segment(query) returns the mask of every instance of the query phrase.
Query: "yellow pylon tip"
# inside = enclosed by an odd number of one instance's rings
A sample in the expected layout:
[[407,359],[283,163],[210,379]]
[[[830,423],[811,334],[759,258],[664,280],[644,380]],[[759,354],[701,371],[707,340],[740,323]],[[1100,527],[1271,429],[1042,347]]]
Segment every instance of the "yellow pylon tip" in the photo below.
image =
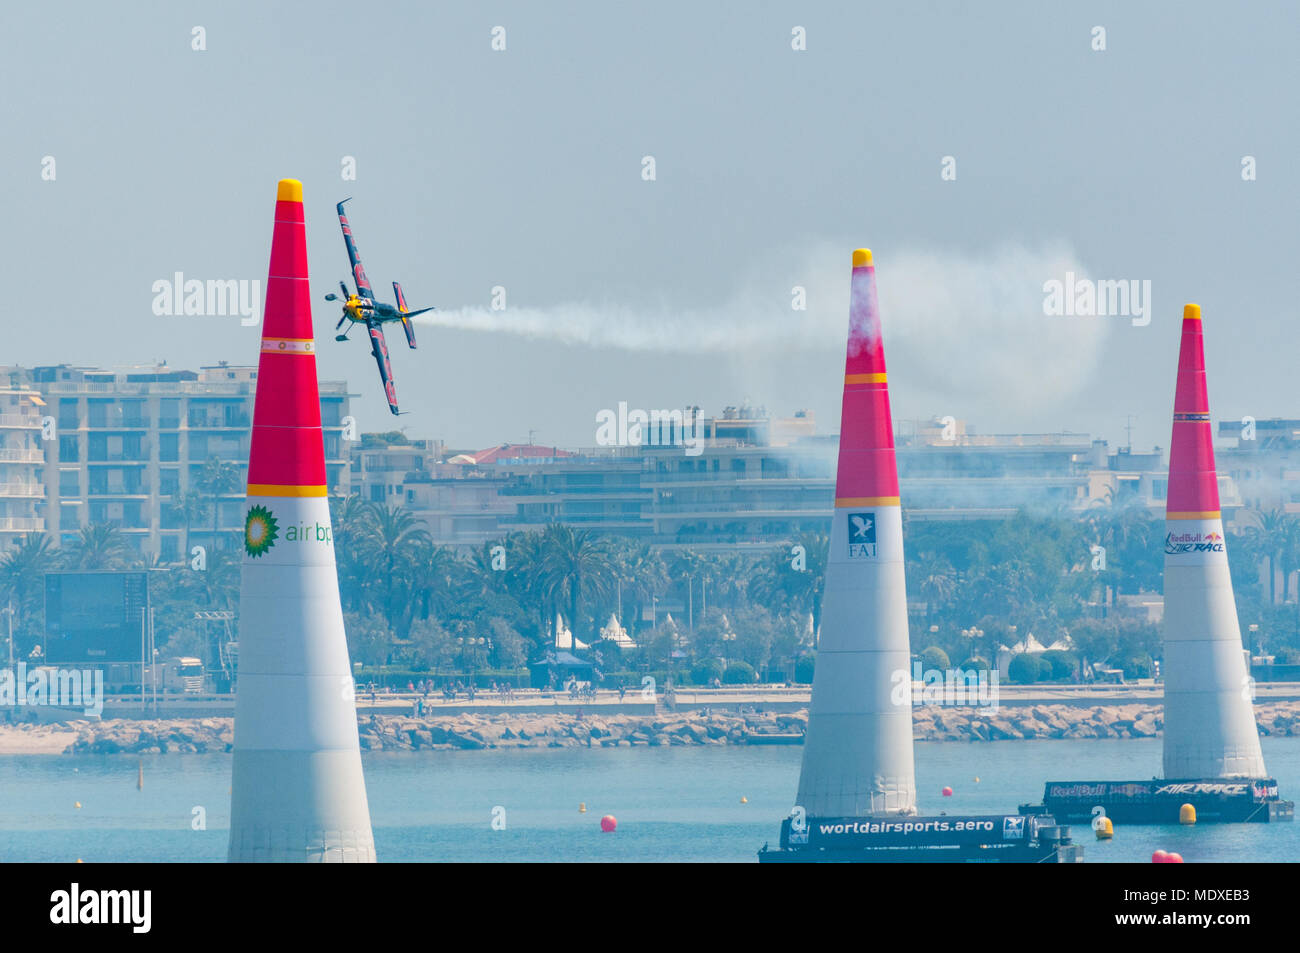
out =
[[278,182],[277,193],[277,201],[288,201],[301,203],[303,199],[302,181],[295,179],[283,179]]

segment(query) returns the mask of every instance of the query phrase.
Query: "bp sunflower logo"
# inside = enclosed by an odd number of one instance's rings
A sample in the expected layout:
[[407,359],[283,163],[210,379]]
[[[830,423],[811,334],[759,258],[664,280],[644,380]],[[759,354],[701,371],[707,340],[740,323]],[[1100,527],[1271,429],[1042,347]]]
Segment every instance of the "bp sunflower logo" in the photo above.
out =
[[245,527],[245,549],[248,555],[255,558],[262,556],[271,548],[278,536],[278,523],[270,511],[261,505],[254,505],[248,511]]

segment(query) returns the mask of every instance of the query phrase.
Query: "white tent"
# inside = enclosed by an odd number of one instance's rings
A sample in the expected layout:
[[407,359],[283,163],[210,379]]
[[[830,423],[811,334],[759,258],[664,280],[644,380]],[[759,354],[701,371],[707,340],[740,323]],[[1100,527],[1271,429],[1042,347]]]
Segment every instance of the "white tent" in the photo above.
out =
[[555,648],[570,651],[588,649],[588,645],[573,638],[571,630],[565,626],[562,616],[557,612],[555,627]]
[[616,615],[612,613],[606,626],[601,629],[601,635],[604,640],[612,642],[622,648],[634,648],[637,644],[631,639],[626,630],[617,620]]
[[1024,653],[1037,654],[1048,650],[1034,636],[1032,633],[1027,633],[1025,639],[1008,648],[1008,650],[1011,654],[1019,654]]

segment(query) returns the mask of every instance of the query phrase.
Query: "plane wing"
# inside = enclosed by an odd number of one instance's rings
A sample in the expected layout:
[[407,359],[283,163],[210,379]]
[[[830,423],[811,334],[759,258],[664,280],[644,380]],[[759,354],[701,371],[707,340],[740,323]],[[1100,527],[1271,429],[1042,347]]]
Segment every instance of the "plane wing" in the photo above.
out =
[[381,325],[377,322],[369,322],[367,326],[372,346],[372,352],[376,361],[391,412],[395,415],[399,414],[398,406],[389,356]]
[[344,212],[344,203],[351,199],[346,199],[336,204],[338,215],[352,269],[353,275],[359,296],[374,299],[374,294],[364,270],[347,218]]

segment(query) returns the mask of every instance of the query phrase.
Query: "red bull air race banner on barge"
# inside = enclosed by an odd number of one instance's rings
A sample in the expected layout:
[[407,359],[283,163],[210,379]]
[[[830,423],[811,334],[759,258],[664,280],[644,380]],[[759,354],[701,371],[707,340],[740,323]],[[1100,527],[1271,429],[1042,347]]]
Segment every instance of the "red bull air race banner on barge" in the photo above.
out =
[[1295,803],[1280,799],[1277,782],[1271,778],[1221,778],[1197,780],[1175,780],[1153,779],[1145,781],[1047,782],[1042,807],[1022,807],[1021,811],[1040,810],[1069,822],[1089,821],[1103,814],[1116,823],[1179,824],[1183,805],[1192,804],[1197,822],[1262,822],[1293,820]]

